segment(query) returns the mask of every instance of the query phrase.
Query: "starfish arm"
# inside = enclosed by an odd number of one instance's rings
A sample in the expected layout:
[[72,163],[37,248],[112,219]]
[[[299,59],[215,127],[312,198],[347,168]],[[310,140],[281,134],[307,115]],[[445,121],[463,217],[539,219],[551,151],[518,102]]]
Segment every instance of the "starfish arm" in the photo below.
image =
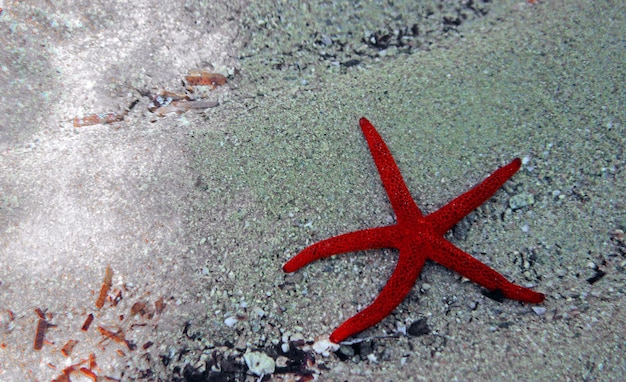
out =
[[398,263],[392,275],[373,303],[346,321],[331,334],[330,339],[332,342],[337,343],[378,323],[390,314],[404,299],[411,290],[423,266],[426,259],[424,256],[411,256],[404,250],[400,250]]
[[521,160],[517,157],[509,164],[500,168],[475,187],[454,199],[436,212],[429,214],[426,218],[433,226],[436,233],[442,235],[450,229],[468,214],[488,199],[510,178],[518,171],[521,165]]
[[324,258],[339,254],[377,248],[389,248],[394,247],[396,226],[393,225],[357,231],[348,233],[333,237],[327,239],[316,243],[304,249],[282,266],[283,270],[288,273],[294,272],[312,262],[318,259]]
[[378,170],[385,189],[393,209],[400,224],[412,218],[422,217],[422,214],[413,200],[394,159],[387,146],[379,134],[370,121],[363,117],[359,122],[364,135],[367,141],[370,151]]
[[524,287],[514,284],[509,281],[502,275],[470,255],[459,249],[443,238],[435,237],[433,247],[435,250],[429,255],[429,259],[438,263],[456,272],[491,291],[500,291],[507,298],[514,300],[530,303],[540,303],[545,300],[545,295]]

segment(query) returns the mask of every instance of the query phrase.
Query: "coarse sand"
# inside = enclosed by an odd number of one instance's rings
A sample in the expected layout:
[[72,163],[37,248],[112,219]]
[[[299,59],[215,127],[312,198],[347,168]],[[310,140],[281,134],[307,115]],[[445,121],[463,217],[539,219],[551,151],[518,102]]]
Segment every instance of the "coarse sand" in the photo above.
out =
[[[0,381],[49,381],[67,374],[74,381],[104,380],[189,381],[468,381],[619,381],[626,375],[626,238],[626,133],[626,3],[612,0],[477,1],[453,0],[345,2],[239,1],[52,1],[0,2]],[[316,262],[289,276],[281,271],[282,264],[310,243],[344,232],[394,223],[395,218],[357,122],[362,115],[373,122],[390,148],[413,195],[424,213],[432,212],[517,156],[524,167],[493,197],[447,234],[453,243],[518,283],[547,294],[546,302],[536,306],[487,298],[481,288],[439,265],[427,263],[411,294],[391,315],[334,352],[322,349],[331,330],[372,302],[396,265],[397,253],[392,248],[347,254]],[[227,84],[193,87],[184,78],[195,70],[227,76]],[[107,267],[113,272],[110,284],[104,281]]]

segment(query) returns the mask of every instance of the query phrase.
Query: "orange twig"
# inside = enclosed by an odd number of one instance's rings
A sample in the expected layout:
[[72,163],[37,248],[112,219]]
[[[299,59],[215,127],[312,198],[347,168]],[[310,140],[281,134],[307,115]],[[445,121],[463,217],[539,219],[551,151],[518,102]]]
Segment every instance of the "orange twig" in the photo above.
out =
[[63,347],[61,350],[61,353],[66,357],[68,357],[71,353],[74,347],[78,342],[79,341],[73,340],[69,340]]
[[40,316],[40,317],[38,321],[34,342],[34,350],[40,350],[42,349],[45,337],[45,333],[48,327],[48,324],[44,317],[43,319],[42,316],[44,315]]
[[96,302],[96,308],[101,309],[104,304],[107,295],[112,283],[113,272],[110,266],[108,264],[105,271],[105,275],[99,296]]
[[94,318],[93,314],[90,313],[87,317],[82,327],[81,326],[81,330],[86,332],[89,328]]

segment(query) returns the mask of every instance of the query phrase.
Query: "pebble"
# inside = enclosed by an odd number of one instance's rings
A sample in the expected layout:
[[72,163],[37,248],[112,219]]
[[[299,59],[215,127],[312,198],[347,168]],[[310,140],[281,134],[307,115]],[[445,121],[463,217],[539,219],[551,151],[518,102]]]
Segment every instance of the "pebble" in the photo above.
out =
[[264,353],[260,352],[253,352],[249,350],[244,354],[244,360],[250,371],[254,374],[261,377],[267,375],[274,373],[275,369],[275,361]]
[[284,356],[278,356],[275,362],[276,366],[277,366],[280,368],[284,368],[288,366],[290,361],[288,357]]
[[345,346],[340,346],[339,352],[347,358],[351,358],[355,356],[355,351],[353,347],[351,346],[347,346],[343,345]]
[[253,310],[255,314],[259,317],[261,317],[265,316],[265,312],[262,308],[258,307],[254,307]]
[[405,336],[407,335],[407,325],[401,322],[397,322],[396,325],[396,332],[401,334]]
[[224,320],[224,324],[228,327],[232,327],[239,321],[236,316],[232,316],[228,317]]
[[425,318],[423,318],[415,321],[410,325],[408,330],[408,334],[412,336],[421,336],[430,333],[430,329]]
[[322,336],[317,338],[312,347],[315,352],[325,357],[329,356],[331,352],[334,352],[338,350],[340,346],[338,344],[334,343],[329,340],[328,336]]
[[531,308],[537,315],[544,315],[546,311],[546,309],[545,307],[536,306]]
[[533,194],[524,192],[513,196],[509,200],[509,206],[512,210],[516,210],[534,204],[535,200]]

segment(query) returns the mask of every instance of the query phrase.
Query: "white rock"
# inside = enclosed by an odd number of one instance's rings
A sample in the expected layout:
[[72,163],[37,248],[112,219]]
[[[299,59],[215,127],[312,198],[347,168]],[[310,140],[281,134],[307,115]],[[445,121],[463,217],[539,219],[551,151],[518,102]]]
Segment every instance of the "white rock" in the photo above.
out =
[[325,357],[329,356],[331,352],[334,352],[338,350],[340,346],[337,344],[330,341],[327,335],[317,337],[312,347],[316,353],[321,354]]
[[224,321],[224,324],[229,327],[233,327],[239,320],[234,316],[229,316],[231,317],[227,317]]
[[262,376],[274,373],[275,369],[275,360],[263,353],[259,352],[253,352],[248,349],[244,356],[244,360],[250,371],[256,375],[262,377]]
[[546,308],[544,307],[532,307],[532,310],[538,315],[544,315],[546,311]]

